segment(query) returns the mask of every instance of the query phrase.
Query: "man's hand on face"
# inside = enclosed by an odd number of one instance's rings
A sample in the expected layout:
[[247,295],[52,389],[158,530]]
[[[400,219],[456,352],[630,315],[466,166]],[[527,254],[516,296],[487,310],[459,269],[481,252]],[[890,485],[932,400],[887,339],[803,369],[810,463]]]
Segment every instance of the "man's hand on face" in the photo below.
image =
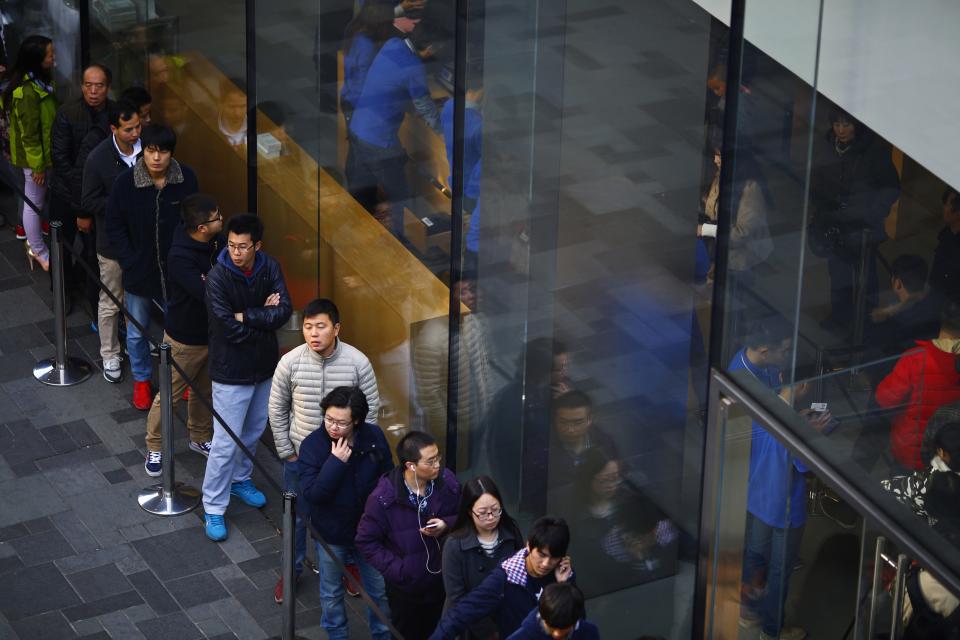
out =
[[572,565],[570,556],[565,556],[561,561],[555,570],[555,578],[558,583],[566,582],[572,575]]

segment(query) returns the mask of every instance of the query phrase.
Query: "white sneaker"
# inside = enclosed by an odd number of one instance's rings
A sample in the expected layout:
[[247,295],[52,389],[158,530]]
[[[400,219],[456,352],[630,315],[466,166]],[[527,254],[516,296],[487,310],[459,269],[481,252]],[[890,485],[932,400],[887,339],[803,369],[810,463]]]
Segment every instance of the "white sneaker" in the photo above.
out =
[[211,450],[211,446],[212,442],[208,441],[199,443],[191,441],[189,445],[190,449],[208,458]]
[[123,376],[119,358],[111,358],[103,361],[103,375],[106,381],[115,384],[121,383]]
[[144,466],[146,474],[151,477],[158,477],[162,475],[162,453],[158,451],[148,451]]

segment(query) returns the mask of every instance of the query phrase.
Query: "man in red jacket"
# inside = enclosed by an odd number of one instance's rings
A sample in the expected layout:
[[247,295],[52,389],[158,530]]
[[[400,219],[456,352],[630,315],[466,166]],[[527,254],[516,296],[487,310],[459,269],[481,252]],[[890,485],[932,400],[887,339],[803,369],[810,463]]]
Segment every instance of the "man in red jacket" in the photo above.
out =
[[960,373],[958,369],[958,354],[960,350],[960,303],[949,303],[942,313],[939,334],[935,340],[917,340],[917,346],[901,355],[892,372],[881,381],[876,390],[876,400],[878,405],[884,408],[893,408],[906,404],[902,412],[894,418],[891,434],[891,452],[896,461],[905,470],[920,470],[926,467],[921,458],[920,447],[928,420],[940,406],[960,400]]

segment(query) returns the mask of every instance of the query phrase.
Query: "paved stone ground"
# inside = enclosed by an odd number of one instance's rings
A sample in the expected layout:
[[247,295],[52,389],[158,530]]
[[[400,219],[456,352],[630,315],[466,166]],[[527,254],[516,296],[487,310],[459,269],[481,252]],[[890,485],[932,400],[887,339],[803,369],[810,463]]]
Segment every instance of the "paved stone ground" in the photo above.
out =
[[[269,499],[263,511],[232,503],[228,514],[229,540],[215,545],[203,535],[201,510],[177,518],[161,518],[142,511],[135,498],[141,489],[155,482],[143,473],[145,414],[131,407],[132,384],[109,385],[97,370],[90,380],[71,388],[48,388],[32,379],[33,362],[53,354],[53,322],[48,275],[28,271],[23,248],[8,227],[0,230],[0,638],[31,640],[82,638],[151,639],[237,638],[254,640],[279,635],[281,610],[273,601],[273,588],[280,573],[279,498],[260,477],[254,477]],[[322,638],[316,577],[310,572],[299,584],[297,632],[307,638]],[[99,340],[83,311],[74,311],[68,320],[68,352],[98,363]],[[186,429],[178,420],[175,443],[177,480],[200,487],[205,459],[187,449]],[[347,598],[353,637],[368,637],[364,615],[356,599]],[[280,479],[280,465],[265,445],[258,455]]]

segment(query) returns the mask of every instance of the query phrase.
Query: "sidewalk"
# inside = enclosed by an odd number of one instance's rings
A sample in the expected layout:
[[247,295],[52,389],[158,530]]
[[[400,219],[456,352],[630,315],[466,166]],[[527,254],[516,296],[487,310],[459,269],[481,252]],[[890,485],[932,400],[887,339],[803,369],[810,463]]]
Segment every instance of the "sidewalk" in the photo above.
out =
[[[132,408],[129,370],[122,385],[107,384],[98,367],[91,379],[69,389],[43,386],[31,377],[34,362],[53,355],[53,322],[48,274],[28,271],[23,245],[8,227],[0,230],[0,638],[30,640],[73,638],[157,639],[234,638],[255,640],[280,635],[281,610],[272,597],[280,566],[280,498],[256,473],[254,479],[269,499],[263,511],[232,503],[228,514],[229,540],[219,544],[207,541],[202,529],[202,510],[176,518],[161,518],[142,511],[135,500],[141,488],[160,482],[145,475],[143,468],[146,413]],[[297,633],[306,638],[326,638],[319,626],[320,614],[316,577],[307,569],[298,589]],[[84,311],[76,310],[68,320],[67,354],[81,355],[99,366],[99,342]],[[179,418],[175,424],[176,479],[200,488],[205,459],[187,448],[186,430]],[[347,597],[352,637],[369,637],[360,601]],[[258,457],[281,478],[281,466],[267,447],[259,447]]]

